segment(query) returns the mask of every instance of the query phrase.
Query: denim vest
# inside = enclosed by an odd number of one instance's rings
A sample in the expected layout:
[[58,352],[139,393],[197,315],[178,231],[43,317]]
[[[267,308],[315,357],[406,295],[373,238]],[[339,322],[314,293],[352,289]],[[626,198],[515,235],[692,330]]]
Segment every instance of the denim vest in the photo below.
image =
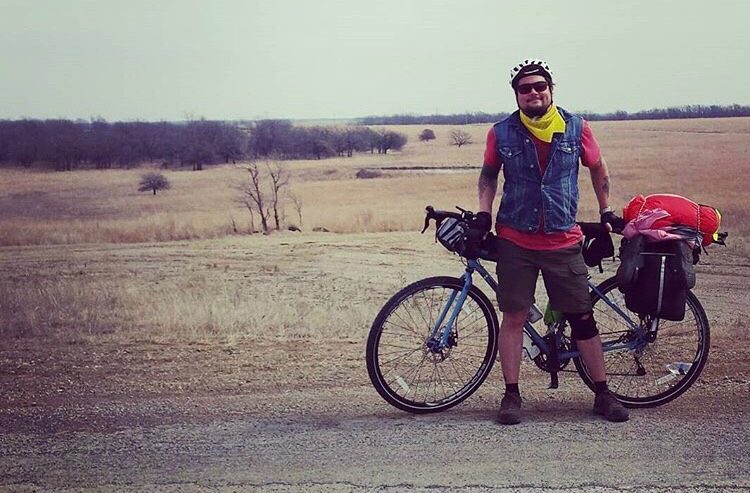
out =
[[494,126],[498,154],[502,162],[504,181],[502,198],[496,222],[523,232],[538,232],[540,222],[540,214],[544,214],[544,233],[568,231],[575,225],[579,197],[578,184],[578,175],[583,119],[557,107],[566,124],[566,132],[554,134],[549,153],[549,161],[545,172],[542,176],[534,143],[520,119],[518,110]]

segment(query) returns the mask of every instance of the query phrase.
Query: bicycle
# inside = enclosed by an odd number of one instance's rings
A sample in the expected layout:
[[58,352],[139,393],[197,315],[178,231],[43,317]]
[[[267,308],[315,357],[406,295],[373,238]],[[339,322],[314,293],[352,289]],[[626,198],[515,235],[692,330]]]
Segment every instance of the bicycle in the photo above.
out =
[[[468,257],[458,252],[466,270],[461,277],[438,276],[422,279],[403,288],[387,301],[374,320],[367,339],[366,360],[369,377],[377,392],[390,404],[399,409],[413,413],[430,413],[446,410],[464,401],[478,389],[490,373],[496,358],[499,327],[497,312],[489,299],[472,281],[476,272],[495,293],[498,284],[479,260],[495,261],[492,242],[497,239],[490,233],[477,254]],[[654,407],[667,403],[684,393],[698,378],[707,361],[710,344],[710,328],[704,309],[693,292],[688,290],[685,320],[673,322],[649,316],[640,316],[628,310],[614,276],[595,286],[590,277],[588,282],[605,358],[609,387],[615,397],[628,408]],[[545,321],[545,334],[540,334],[528,319],[524,326],[524,350],[538,368],[550,374],[550,388],[557,388],[559,371],[575,371],[589,388],[594,389],[594,384],[569,333],[569,328],[563,317]],[[437,210],[427,205],[424,232],[432,219],[438,227],[451,217],[459,225],[470,221],[474,213],[459,208],[461,213]],[[598,223],[579,223],[587,236],[601,233],[603,226]],[[572,360],[575,370],[565,370]]]

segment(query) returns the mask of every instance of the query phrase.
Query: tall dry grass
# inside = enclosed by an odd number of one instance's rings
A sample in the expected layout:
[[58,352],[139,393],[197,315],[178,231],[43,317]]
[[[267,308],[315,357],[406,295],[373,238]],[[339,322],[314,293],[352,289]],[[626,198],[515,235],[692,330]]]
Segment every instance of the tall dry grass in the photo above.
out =
[[102,283],[77,280],[65,280],[60,282],[33,283],[11,286],[0,282],[0,339],[10,337],[51,337],[74,338],[106,335],[162,341],[179,339],[194,340],[218,338],[226,340],[253,338],[303,338],[348,339],[362,337],[364,328],[370,324],[376,312],[376,304],[369,304],[363,299],[353,306],[348,299],[330,297],[316,302],[314,294],[299,286],[295,294],[300,297],[295,300],[286,299],[282,310],[279,304],[279,292],[253,292],[240,284],[229,281],[184,289],[179,282],[165,282],[155,290],[121,281]]
[[[81,245],[73,247],[6,247],[0,261],[0,340],[9,337],[49,337],[77,338],[107,334],[128,339],[169,340],[233,339],[250,338],[362,339],[382,302],[409,280],[427,275],[442,265],[445,271],[460,273],[461,267],[449,253],[440,251],[429,238],[411,232],[391,235],[349,235],[319,234],[315,236],[285,233],[276,235],[139,245]],[[404,247],[409,250],[409,258],[403,258]]]
[[[431,275],[461,275],[465,269],[460,261],[433,241],[431,232],[421,237],[417,232],[336,234],[282,234],[131,245],[126,244],[57,246],[4,247],[0,259],[0,344],[12,337],[48,337],[66,341],[105,337],[128,343],[142,340],[160,342],[176,341],[304,340],[313,356],[318,341],[346,341],[362,345],[376,313],[389,297],[408,283]],[[742,311],[734,309],[750,301],[736,275],[748,269],[732,266],[737,257],[722,253],[708,260],[715,265],[699,265],[699,290],[709,285],[710,292],[699,292],[711,319],[712,335],[733,336],[747,325]],[[614,274],[615,263],[605,263],[605,272],[590,271],[596,283]],[[546,296],[541,281],[537,286],[537,301],[544,307]],[[477,285],[494,301],[494,296],[480,280]],[[710,278],[704,277],[703,271],[717,274]]]

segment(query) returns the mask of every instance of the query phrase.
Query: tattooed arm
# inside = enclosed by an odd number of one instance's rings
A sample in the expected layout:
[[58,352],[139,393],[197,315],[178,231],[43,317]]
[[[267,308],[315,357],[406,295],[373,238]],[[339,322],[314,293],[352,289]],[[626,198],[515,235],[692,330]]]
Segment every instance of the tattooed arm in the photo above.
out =
[[482,169],[478,182],[479,211],[483,211],[492,214],[492,209],[493,203],[497,190],[499,169],[485,165]]
[[599,162],[589,168],[593,187],[599,206],[599,210],[601,211],[609,206],[610,188],[610,179],[606,163],[602,157]]
[[484,156],[483,165],[478,183],[479,212],[486,212],[492,215],[493,203],[497,191],[498,181],[498,177],[502,164],[497,149],[496,135],[493,127],[489,129],[487,135]]

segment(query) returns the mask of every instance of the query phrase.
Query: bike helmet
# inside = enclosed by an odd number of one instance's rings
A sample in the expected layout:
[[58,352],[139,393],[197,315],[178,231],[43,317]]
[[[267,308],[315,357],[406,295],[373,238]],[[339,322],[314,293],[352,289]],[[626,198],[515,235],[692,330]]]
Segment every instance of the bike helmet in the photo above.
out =
[[552,81],[552,72],[546,62],[538,58],[530,58],[532,59],[527,59],[511,68],[510,73],[510,83],[514,90],[516,81],[522,77],[530,75],[542,75],[551,85]]

